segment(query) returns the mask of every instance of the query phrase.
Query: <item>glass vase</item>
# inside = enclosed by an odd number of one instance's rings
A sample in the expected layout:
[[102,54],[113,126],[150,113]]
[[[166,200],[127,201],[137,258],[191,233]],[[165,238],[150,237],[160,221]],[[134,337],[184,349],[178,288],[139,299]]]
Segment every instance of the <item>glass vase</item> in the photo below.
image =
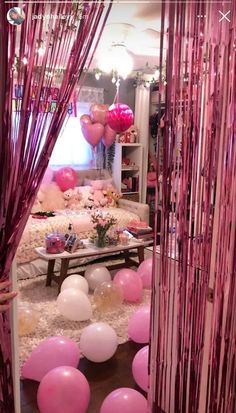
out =
[[95,245],[99,248],[104,248],[106,245],[106,234],[105,234],[101,236],[97,236],[95,243]]

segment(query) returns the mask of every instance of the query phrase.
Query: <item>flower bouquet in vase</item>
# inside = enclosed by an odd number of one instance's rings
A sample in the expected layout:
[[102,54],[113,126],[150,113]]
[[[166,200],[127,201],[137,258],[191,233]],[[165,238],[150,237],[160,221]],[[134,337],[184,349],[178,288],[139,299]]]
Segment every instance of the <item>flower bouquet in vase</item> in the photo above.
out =
[[106,246],[107,242],[107,232],[112,226],[116,224],[117,220],[114,218],[109,214],[104,214],[100,211],[97,211],[93,213],[92,212],[91,217],[92,223],[94,224],[94,228],[96,232],[96,237],[95,235],[94,241],[95,245],[100,248],[104,248]]

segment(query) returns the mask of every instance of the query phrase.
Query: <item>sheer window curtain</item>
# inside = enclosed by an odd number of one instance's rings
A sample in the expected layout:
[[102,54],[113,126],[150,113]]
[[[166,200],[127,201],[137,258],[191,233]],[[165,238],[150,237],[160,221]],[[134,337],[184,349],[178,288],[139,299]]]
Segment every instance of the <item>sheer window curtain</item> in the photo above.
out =
[[80,118],[83,114],[89,114],[90,107],[93,103],[104,104],[104,89],[100,88],[82,87],[79,94],[76,98],[76,115],[68,115],[61,132],[58,138],[51,156],[49,165],[52,167],[68,166],[68,165],[80,168],[89,168],[93,159],[93,154],[92,149],[85,139],[81,131]]

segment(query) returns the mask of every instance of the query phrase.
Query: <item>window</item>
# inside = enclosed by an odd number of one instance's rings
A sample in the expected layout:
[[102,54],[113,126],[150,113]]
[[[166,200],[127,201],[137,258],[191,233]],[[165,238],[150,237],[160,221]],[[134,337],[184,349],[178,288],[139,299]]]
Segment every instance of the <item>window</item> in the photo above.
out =
[[81,130],[80,121],[80,117],[84,114],[89,114],[89,109],[92,103],[79,102],[77,105],[77,117],[71,116],[67,118],[53,150],[49,164],[50,166],[74,165],[84,167],[89,167],[90,163],[92,159],[92,151],[91,147],[87,142],[83,136]]

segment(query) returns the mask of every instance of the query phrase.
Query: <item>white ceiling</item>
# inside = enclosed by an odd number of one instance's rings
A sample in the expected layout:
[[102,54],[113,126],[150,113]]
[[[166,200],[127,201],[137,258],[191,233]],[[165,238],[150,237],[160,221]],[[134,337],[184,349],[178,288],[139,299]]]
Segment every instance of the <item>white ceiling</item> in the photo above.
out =
[[119,43],[124,42],[134,61],[134,70],[139,70],[145,68],[147,61],[150,68],[158,65],[159,45],[159,37],[161,22],[161,5],[154,2],[144,3],[138,0],[134,3],[127,0],[120,0],[114,2],[105,27],[97,50],[90,69],[97,68],[97,60],[100,54],[105,52],[112,43]]

